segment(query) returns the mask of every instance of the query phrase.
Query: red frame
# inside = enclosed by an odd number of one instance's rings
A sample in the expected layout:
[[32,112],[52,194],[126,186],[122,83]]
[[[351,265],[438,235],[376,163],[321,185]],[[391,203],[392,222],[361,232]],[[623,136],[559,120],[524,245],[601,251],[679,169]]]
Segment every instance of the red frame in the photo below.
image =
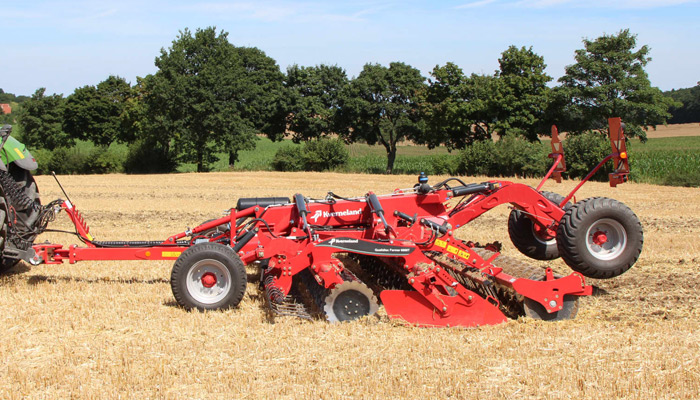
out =
[[[325,229],[305,228],[299,210],[295,204],[250,207],[242,210],[231,209],[228,215],[176,234],[153,246],[142,247],[127,244],[119,247],[105,247],[93,241],[87,225],[79,212],[68,200],[61,206],[71,219],[86,247],[45,244],[35,245],[36,261],[48,264],[73,263],[86,260],[173,260],[203,237],[197,234],[222,225],[234,227],[224,234],[204,240],[225,242],[232,246],[248,231],[256,229],[255,237],[240,247],[238,254],[245,264],[268,259],[265,275],[274,277],[269,285],[276,286],[285,295],[289,293],[293,276],[309,267],[319,284],[331,288],[343,282],[340,273],[344,265],[333,255],[340,252],[360,252],[333,245],[331,239],[356,240],[367,246],[386,247],[388,243],[398,251],[405,248],[405,254],[380,256],[386,260],[391,259],[416,292],[383,291],[382,299],[389,313],[420,325],[476,325],[502,322],[506,317],[497,309],[497,299],[485,299],[454,281],[451,275],[437,265],[422,252],[436,251],[477,269],[498,282],[543,305],[548,312],[555,312],[562,308],[565,295],[589,295],[593,292],[578,272],[556,280],[549,270],[544,281],[512,277],[491,263],[498,253],[488,260],[481,258],[473,248],[453,237],[453,232],[493,208],[503,204],[509,204],[528,215],[540,228],[555,232],[564,212],[562,208],[585,182],[607,161],[615,159],[615,172],[610,175],[611,187],[626,181],[629,167],[619,119],[610,119],[612,153],[607,157],[569,193],[560,205],[548,201],[539,191],[549,177],[559,181],[565,168],[564,153],[555,126],[552,131],[553,166],[536,189],[523,184],[497,180],[487,182],[489,188],[475,193],[454,206],[448,205],[455,193],[447,186],[426,194],[414,189],[399,190],[377,198],[384,210],[384,221],[375,213],[366,197],[333,201],[311,201],[305,205],[309,212],[305,217],[311,224]],[[398,217],[395,211],[414,217],[414,222]],[[189,241],[184,245],[182,239],[190,237]],[[242,219],[250,222],[236,225]]]

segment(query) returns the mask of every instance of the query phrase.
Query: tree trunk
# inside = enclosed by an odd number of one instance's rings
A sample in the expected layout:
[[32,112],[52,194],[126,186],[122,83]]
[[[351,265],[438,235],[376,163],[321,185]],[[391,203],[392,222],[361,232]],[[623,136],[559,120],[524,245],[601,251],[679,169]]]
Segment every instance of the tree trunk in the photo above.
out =
[[236,161],[238,161],[238,152],[236,151],[230,151],[229,154],[229,159],[228,163],[230,171],[231,170],[233,170],[234,166]]
[[395,145],[394,145],[390,147],[392,148],[387,150],[387,161],[386,174],[392,174],[393,169],[397,151]]
[[197,172],[206,172],[204,167],[203,158],[203,152],[198,150],[197,153]]

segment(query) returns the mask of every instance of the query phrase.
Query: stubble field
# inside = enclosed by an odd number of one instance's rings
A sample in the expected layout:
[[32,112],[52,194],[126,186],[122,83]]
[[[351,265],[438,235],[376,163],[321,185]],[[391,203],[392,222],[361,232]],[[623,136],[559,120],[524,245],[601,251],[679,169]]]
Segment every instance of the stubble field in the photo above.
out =
[[[474,329],[420,329],[388,320],[382,310],[376,315],[352,323],[336,324],[270,317],[257,286],[256,270],[250,268],[247,294],[239,308],[223,312],[187,312],[177,307],[169,286],[171,262],[87,262],[71,265],[18,266],[0,280],[0,399],[49,398],[204,398],[239,399],[295,398],[313,399],[352,398],[375,399],[398,398],[569,398],[600,399],[697,398],[700,391],[700,225],[700,190],[627,183],[613,190],[603,183],[588,183],[576,197],[609,196],[624,202],[639,215],[646,233],[641,258],[631,271],[611,281],[590,281],[599,288],[597,296],[583,298],[577,319],[552,324],[524,318],[499,325]],[[291,196],[296,192],[319,198],[330,190],[342,195],[362,195],[370,190],[379,194],[414,185],[415,176],[382,176],[345,174],[252,172],[139,176],[68,176],[60,178],[74,203],[81,209],[98,240],[157,240],[221,214],[243,196]],[[521,258],[507,237],[507,207],[499,207],[459,231],[457,237],[484,242],[498,240],[504,243],[504,254]],[[62,196],[50,176],[37,178],[44,202]],[[37,239],[66,244],[78,242],[70,235],[51,233]],[[566,194],[577,182],[549,183],[544,188]],[[52,228],[71,229],[67,217],[62,214]],[[561,259],[548,264],[562,273],[569,271]]]

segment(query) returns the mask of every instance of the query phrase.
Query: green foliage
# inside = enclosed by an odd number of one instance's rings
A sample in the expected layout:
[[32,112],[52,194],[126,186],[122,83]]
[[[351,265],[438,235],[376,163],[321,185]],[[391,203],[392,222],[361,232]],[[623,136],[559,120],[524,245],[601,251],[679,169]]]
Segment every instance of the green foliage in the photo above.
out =
[[141,139],[133,143],[129,146],[128,152],[124,161],[123,168],[126,173],[150,174],[153,173],[166,173],[175,171],[177,164],[173,154],[166,149],[163,148],[156,142],[145,139]]
[[12,103],[21,104],[27,100],[31,99],[30,98],[29,96],[25,96],[23,95],[17,96],[11,93],[6,93],[1,87],[0,89],[0,103],[4,103],[7,104]]
[[542,176],[549,166],[545,148],[538,142],[530,142],[522,137],[514,135],[505,135],[501,140],[494,142],[490,140],[476,142],[461,151],[457,171],[467,175],[482,175],[506,177],[510,176],[531,177]]
[[461,149],[477,141],[482,141],[491,138],[488,128],[493,119],[491,110],[490,97],[497,91],[498,81],[492,77],[476,75],[466,78],[459,67],[452,63],[447,63],[444,67],[437,66],[433,69],[428,87],[421,91],[420,106],[420,113],[425,125],[425,129],[421,135],[417,135],[414,139],[417,143],[425,144],[432,148],[443,145],[450,149]]
[[37,149],[40,148],[53,149],[59,147],[71,146],[74,141],[62,129],[65,100],[61,95],[55,94],[48,96],[45,95],[45,88],[39,88],[23,105],[18,117],[18,122],[21,126],[22,130],[22,137],[24,144],[31,148]]
[[273,58],[269,57],[260,49],[253,47],[235,47],[235,52],[241,63],[241,69],[232,71],[233,77],[237,86],[232,99],[235,103],[240,119],[236,120],[230,134],[225,134],[217,136],[218,143],[222,146],[222,150],[229,151],[229,168],[233,167],[235,161],[238,161],[238,151],[255,148],[255,138],[250,141],[247,132],[262,133],[274,140],[281,140],[287,128],[288,107],[287,102],[288,94],[283,84],[284,76]]
[[106,146],[116,140],[124,141],[130,136],[128,131],[125,131],[125,112],[129,99],[133,96],[131,86],[122,78],[110,75],[106,80],[101,82],[96,86],[86,86],[76,89],[66,100],[66,105],[64,113],[64,130],[73,138],[88,140],[98,145]]
[[396,156],[396,147],[398,142],[407,138],[419,137],[423,127],[418,111],[418,94],[425,86],[424,79],[418,70],[404,63],[392,62],[388,68],[377,64],[366,64],[361,72],[342,94],[340,121],[344,129],[338,133],[350,142],[362,141],[371,144],[379,143],[386,149],[387,157],[386,173],[392,173]]
[[645,126],[654,126],[665,123],[670,116],[668,108],[677,104],[671,99],[663,95],[658,88],[652,87],[644,68],[650,60],[648,56],[649,48],[645,45],[635,51],[637,37],[626,30],[621,31],[616,35],[605,35],[592,41],[587,39],[583,41],[585,48],[576,51],[576,63],[566,67],[566,74],[558,80],[562,85],[555,89],[553,107],[561,120],[560,127],[563,131],[578,132],[594,129],[601,130],[607,126],[607,119],[611,117],[621,117],[626,124],[625,132],[629,137],[638,136],[646,141]]
[[349,153],[343,141],[339,139],[325,139],[321,139],[309,141],[305,143],[303,151],[303,164],[305,170],[318,171],[331,170],[346,164],[349,157]]
[[325,139],[323,138],[306,142],[303,147],[293,146],[286,146],[279,149],[275,154],[272,166],[276,171],[318,171],[333,170],[346,164],[349,157],[349,153],[343,141],[339,139]]
[[286,146],[278,149],[271,164],[275,171],[299,171],[303,170],[303,149],[296,146]]
[[39,165],[36,174],[47,174],[53,171],[59,174],[101,174],[123,172],[123,167],[127,154],[127,147],[124,145],[98,146],[86,141],[78,141],[74,147],[59,147],[50,151],[46,149],[39,149],[32,152],[36,159]]
[[[673,186],[700,187],[700,151],[697,149],[671,150],[654,150],[638,152],[636,150],[630,151],[630,168],[631,172],[630,177],[632,181]],[[667,138],[670,139],[681,139],[679,138]]]
[[315,139],[337,131],[337,119],[336,114],[339,109],[339,94],[348,84],[348,79],[345,70],[340,67],[323,65],[312,67],[301,67],[295,64],[287,68],[286,85],[289,97],[289,108],[288,129],[293,132],[295,141]]
[[430,174],[445,175],[453,175],[457,174],[458,168],[458,164],[456,161],[456,155],[433,155],[429,157],[430,169],[426,171],[422,171]]
[[179,162],[196,162],[198,172],[206,171],[217,159],[215,151],[229,152],[229,163],[236,161],[238,151],[254,148],[256,130],[272,134],[283,130],[283,114],[277,101],[281,96],[283,76],[275,62],[258,49],[250,48],[237,48],[228,42],[228,34],[222,31],[218,35],[214,27],[198,30],[193,34],[188,30],[181,31],[168,50],[162,49],[161,54],[156,60],[157,73],[145,80],[146,88],[144,99],[147,105],[147,114],[151,119],[146,130],[147,134],[163,143],[163,132],[169,134],[177,150]]
[[[605,135],[595,131],[589,131],[579,134],[569,134],[563,142],[566,164],[566,175],[570,178],[583,178],[601,161],[610,154],[611,150],[609,138]],[[602,167],[598,171],[592,178],[593,180],[604,181],[608,179],[608,173],[612,172],[612,162],[608,162]]]
[[539,134],[547,131],[547,127],[542,124],[549,100],[549,89],[546,84],[553,79],[545,73],[546,64],[544,62],[544,58],[533,52],[532,48],[510,46],[502,55],[499,60],[500,70],[496,72],[496,77],[499,83],[496,92],[489,98],[492,104],[494,122],[491,128],[502,136],[508,134],[516,134],[524,137],[531,141],[536,141]]
[[664,95],[671,98],[678,103],[671,107],[669,111],[672,116],[668,122],[673,124],[680,123],[685,123],[700,122],[700,82],[698,85],[692,88],[681,89],[664,92]]
[[505,135],[495,144],[496,158],[498,165],[496,173],[491,175],[502,176],[537,177],[544,175],[548,166],[550,165],[550,161],[547,157],[548,151],[544,150],[540,142],[531,142],[520,136],[512,135]]
[[491,139],[474,142],[466,147],[460,152],[458,168],[458,173],[465,175],[491,175],[497,168],[495,144]]
[[544,130],[542,119],[548,103],[550,90],[546,85],[552,78],[543,72],[546,67],[543,58],[532,51],[532,48],[510,46],[502,55],[499,61],[500,68],[493,76],[477,75],[465,76],[460,68],[449,62],[444,67],[436,66],[431,73],[432,78],[421,99],[421,115],[426,125],[425,133],[416,138],[417,142],[433,147],[444,145],[449,149],[463,149],[472,143],[491,139],[491,133],[497,131],[499,135],[514,134],[520,135],[532,141],[537,140],[537,135]]

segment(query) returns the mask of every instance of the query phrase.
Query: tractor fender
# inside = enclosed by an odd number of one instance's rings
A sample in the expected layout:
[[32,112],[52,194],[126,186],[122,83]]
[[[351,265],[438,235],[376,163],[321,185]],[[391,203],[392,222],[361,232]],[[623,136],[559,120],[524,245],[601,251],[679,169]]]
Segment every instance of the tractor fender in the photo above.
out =
[[14,162],[19,167],[29,171],[32,171],[38,168],[38,164],[35,159],[27,149],[26,146],[11,136],[7,138],[7,139],[0,153],[0,161],[2,161],[1,169],[7,171],[7,164]]

